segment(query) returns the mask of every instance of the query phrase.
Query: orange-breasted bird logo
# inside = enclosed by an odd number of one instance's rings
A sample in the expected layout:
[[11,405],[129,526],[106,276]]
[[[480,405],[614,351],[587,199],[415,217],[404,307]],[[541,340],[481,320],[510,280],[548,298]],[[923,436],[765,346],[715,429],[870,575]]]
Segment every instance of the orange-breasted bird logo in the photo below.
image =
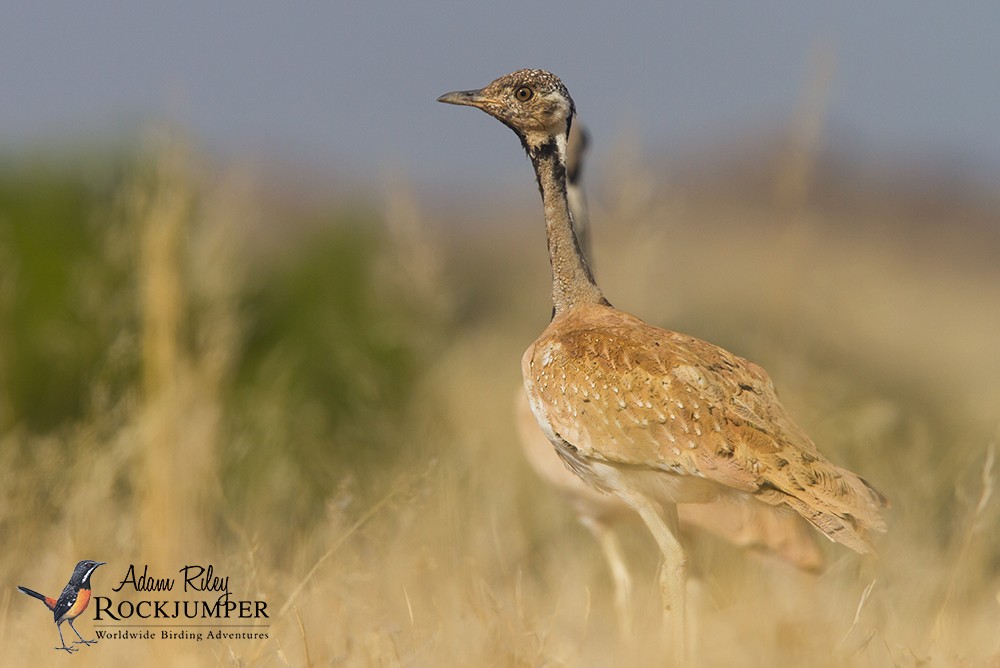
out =
[[18,586],[19,590],[25,594],[42,601],[53,613],[62,646],[54,649],[72,652],[78,649],[65,644],[61,630],[61,624],[67,621],[80,640],[73,644],[95,644],[97,640],[85,640],[75,628],[74,621],[88,607],[91,597],[91,576],[98,567],[107,563],[88,560],[83,560],[77,564],[69,581],[58,598],[54,599],[22,586]]

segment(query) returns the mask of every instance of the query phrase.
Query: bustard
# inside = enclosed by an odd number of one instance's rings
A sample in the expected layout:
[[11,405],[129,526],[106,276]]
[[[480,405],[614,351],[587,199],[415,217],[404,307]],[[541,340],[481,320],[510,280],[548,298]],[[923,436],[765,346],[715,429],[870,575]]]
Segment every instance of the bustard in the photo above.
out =
[[659,329],[613,307],[598,288],[579,246],[568,207],[566,183],[566,147],[576,107],[561,79],[545,70],[521,70],[499,78],[482,89],[448,93],[438,98],[440,102],[477,107],[499,120],[516,133],[532,163],[542,199],[552,276],[553,318],[522,358],[522,373],[531,409],[542,429],[568,467],[594,488],[619,497],[639,514],[663,553],[660,581],[674,664],[685,661],[685,608],[686,560],[678,535],[677,504],[749,498],[795,510],[831,539],[862,553],[874,552],[869,532],[886,530],[879,510],[887,504],[883,496],[860,477],[828,461],[779,403],[770,379],[761,367],[714,345],[683,334]]
[[[590,486],[567,467],[537,422],[522,385],[515,394],[515,420],[521,444],[527,460],[539,477],[561,493],[573,507],[579,521],[594,537],[600,545],[613,581],[616,612],[622,637],[631,637],[631,576],[613,525],[633,514],[628,506],[616,496],[603,493]],[[798,514],[750,499],[737,505],[721,500],[696,504],[679,503],[677,509],[681,530],[699,530],[708,532],[736,545],[778,557],[801,569],[812,572],[819,571],[824,563],[823,555],[816,543],[815,534]],[[582,254],[592,267],[589,218],[582,172],[590,138],[578,120],[572,123],[567,143],[566,174],[568,207]]]

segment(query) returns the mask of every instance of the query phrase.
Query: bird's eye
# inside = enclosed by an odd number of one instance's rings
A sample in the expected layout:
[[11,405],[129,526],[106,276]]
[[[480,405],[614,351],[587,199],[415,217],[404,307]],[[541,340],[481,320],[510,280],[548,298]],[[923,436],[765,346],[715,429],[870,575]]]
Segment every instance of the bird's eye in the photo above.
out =
[[521,102],[525,102],[532,98],[534,93],[532,89],[528,86],[521,86],[516,89],[514,94],[516,99]]

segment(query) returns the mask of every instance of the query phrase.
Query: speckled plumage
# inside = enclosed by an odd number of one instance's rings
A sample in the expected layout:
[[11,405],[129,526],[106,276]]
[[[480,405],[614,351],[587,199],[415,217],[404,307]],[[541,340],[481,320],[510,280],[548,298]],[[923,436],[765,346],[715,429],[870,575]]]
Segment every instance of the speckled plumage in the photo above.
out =
[[666,502],[689,503],[712,501],[721,496],[745,493],[768,504],[789,506],[834,540],[860,552],[872,552],[869,533],[886,529],[879,511],[885,500],[860,477],[827,461],[782,407],[763,368],[713,345],[685,335],[656,328],[606,305],[580,306],[555,319],[523,356],[522,370],[533,411],[561,455],[579,476],[596,488],[612,491],[605,479],[608,467],[616,468],[647,496]]
[[[774,556],[805,571],[818,572],[824,566],[824,558],[814,538],[816,534],[797,512],[755,500],[748,494],[729,492],[710,502],[676,504],[681,530],[708,532],[734,545],[754,551],[764,556]],[[612,531],[614,525],[635,513],[615,495],[597,490],[568,468],[563,460],[539,426],[523,389],[519,388],[515,398],[515,416],[522,448],[531,467],[543,480],[564,495],[584,525],[603,543],[611,539],[602,534]],[[627,568],[624,564],[609,563],[612,574]],[[613,546],[611,555],[605,546],[606,557],[610,562],[616,558]],[[624,600],[631,598],[627,591],[615,595]],[[621,610],[620,614],[627,620],[629,610]],[[626,621],[622,626],[627,629],[630,625]],[[618,582],[615,586],[628,586]]]

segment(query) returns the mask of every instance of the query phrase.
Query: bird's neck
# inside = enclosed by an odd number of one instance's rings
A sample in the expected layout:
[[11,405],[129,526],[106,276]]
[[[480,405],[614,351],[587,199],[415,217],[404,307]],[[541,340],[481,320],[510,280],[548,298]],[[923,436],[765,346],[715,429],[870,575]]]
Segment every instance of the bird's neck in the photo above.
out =
[[566,175],[566,144],[564,136],[554,136],[534,146],[526,145],[529,156],[533,164],[542,198],[550,260],[553,280],[552,293],[555,316],[577,306],[588,304],[608,304],[592,275],[577,238],[568,205]]

